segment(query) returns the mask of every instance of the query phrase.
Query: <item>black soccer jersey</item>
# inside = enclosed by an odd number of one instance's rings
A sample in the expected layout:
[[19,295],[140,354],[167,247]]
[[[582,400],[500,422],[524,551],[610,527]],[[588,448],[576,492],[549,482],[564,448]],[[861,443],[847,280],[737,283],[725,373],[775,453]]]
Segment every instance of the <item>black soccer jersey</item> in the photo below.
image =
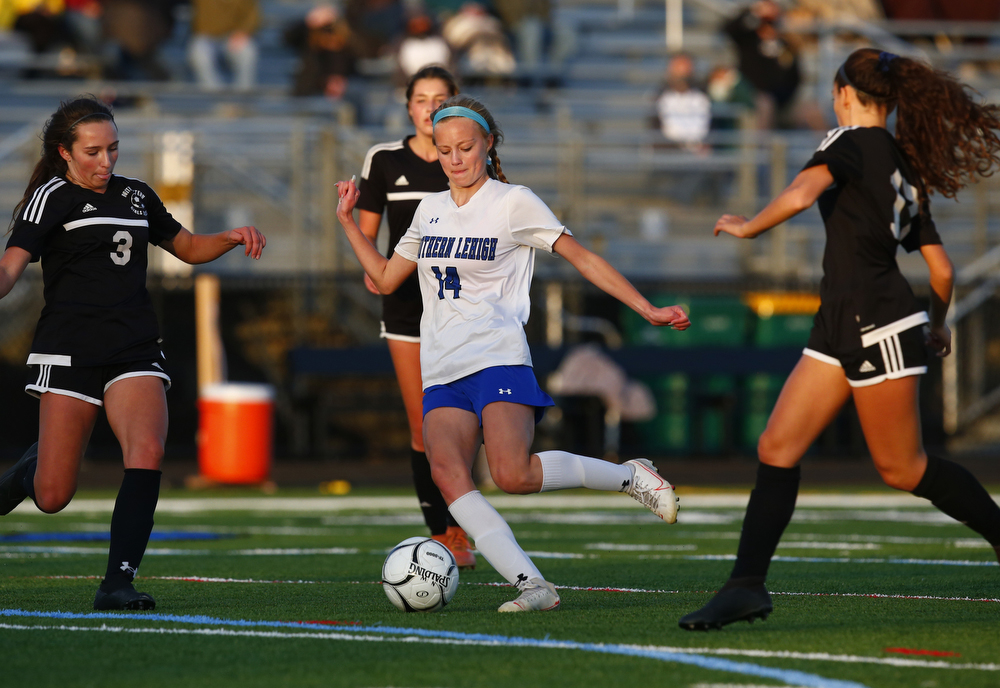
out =
[[[410,136],[405,139],[374,146],[369,150],[362,169],[357,208],[379,214],[386,210],[389,230],[388,256],[409,227],[419,202],[428,194],[449,190],[449,180],[437,160],[429,162],[416,155],[409,145]],[[414,273],[395,292],[383,298],[383,315],[387,331],[391,333],[419,335],[419,319],[422,308],[418,283]]]
[[93,366],[147,358],[158,339],[158,325],[146,287],[147,247],[173,238],[181,229],[152,189],[142,181],[112,175],[104,194],[83,188],[56,176],[38,188],[17,217],[7,247],[17,246],[31,253],[32,261],[42,260],[45,304],[35,334],[28,363]]
[[861,335],[903,319],[922,310],[909,285],[899,270],[895,256],[899,244],[910,253],[925,245],[941,243],[927,205],[922,213],[918,212],[917,178],[892,135],[882,127],[840,127],[830,132],[804,168],[825,164],[836,182],[818,198],[827,238],[823,261],[824,275],[820,286],[821,306],[816,323],[822,322],[841,347],[859,347]]

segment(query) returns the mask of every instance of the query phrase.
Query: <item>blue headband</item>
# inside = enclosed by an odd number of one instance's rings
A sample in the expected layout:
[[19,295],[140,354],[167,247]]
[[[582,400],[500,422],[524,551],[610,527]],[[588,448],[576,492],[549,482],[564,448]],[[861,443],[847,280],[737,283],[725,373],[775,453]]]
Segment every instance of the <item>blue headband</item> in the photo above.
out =
[[889,63],[898,57],[898,55],[888,52],[882,51],[879,55],[877,66],[880,72],[889,72]]
[[480,125],[487,134],[492,130],[484,118],[480,114],[469,108],[461,106],[451,106],[438,111],[434,116],[432,125],[436,126],[440,120],[449,117],[462,117],[470,119]]

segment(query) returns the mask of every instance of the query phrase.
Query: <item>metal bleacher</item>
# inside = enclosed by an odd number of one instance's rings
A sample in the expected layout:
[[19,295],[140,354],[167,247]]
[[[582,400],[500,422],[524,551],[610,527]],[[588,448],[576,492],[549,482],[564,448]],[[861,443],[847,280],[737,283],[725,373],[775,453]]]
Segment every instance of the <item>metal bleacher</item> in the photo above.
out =
[[[666,148],[650,120],[668,54],[665,33],[671,0],[557,0],[554,21],[571,30],[576,48],[563,65],[547,67],[541,80],[519,71],[507,80],[470,78],[468,91],[485,101],[504,129],[507,140],[499,153],[508,178],[537,192],[581,240],[639,283],[659,285],[680,283],[735,293],[746,286],[815,289],[825,236],[815,208],[753,243],[712,237],[711,228],[721,212],[753,213],[789,182],[822,138],[822,131],[754,131],[742,113],[720,104],[718,112],[742,126],[709,134],[707,155]],[[369,145],[403,136],[411,129],[387,60],[368,61],[341,102],[287,95],[297,58],[282,42],[282,28],[313,5],[308,0],[262,0],[260,86],[252,93],[204,93],[195,88],[185,65],[186,17],[180,14],[175,33],[160,54],[173,77],[169,82],[101,82],[77,79],[22,80],[20,70],[39,61],[9,37],[0,39],[0,207],[14,208],[38,152],[37,132],[58,101],[79,93],[115,92],[119,100],[117,115],[123,146],[118,172],[157,181],[164,131],[192,133],[198,192],[193,197],[195,230],[209,231],[235,221],[257,223],[268,235],[268,260],[253,264],[229,256],[212,267],[237,284],[301,284],[310,280],[338,285],[327,316],[358,345],[372,344],[378,308],[357,283],[359,272],[334,218],[333,182],[357,172]],[[832,73],[846,54],[865,41],[907,48],[941,67],[954,70],[983,65],[962,77],[994,102],[1000,99],[996,41],[964,45],[955,37],[950,51],[918,38],[936,32],[996,38],[999,25],[845,24],[803,25],[803,97],[825,104]],[[992,178],[963,191],[956,203],[936,198],[933,210],[951,255],[960,268],[974,264],[1000,242],[1000,187]],[[717,26],[740,5],[730,0],[685,0],[681,48],[694,56],[699,74],[736,59]],[[540,282],[569,279],[564,261],[542,257],[536,265]],[[992,279],[993,270],[966,271],[959,298]],[[925,281],[926,270],[918,256],[900,256],[901,268],[916,282]],[[0,343],[13,328],[11,298],[0,302]],[[988,391],[963,381],[972,371],[954,373],[967,398],[983,398]]]

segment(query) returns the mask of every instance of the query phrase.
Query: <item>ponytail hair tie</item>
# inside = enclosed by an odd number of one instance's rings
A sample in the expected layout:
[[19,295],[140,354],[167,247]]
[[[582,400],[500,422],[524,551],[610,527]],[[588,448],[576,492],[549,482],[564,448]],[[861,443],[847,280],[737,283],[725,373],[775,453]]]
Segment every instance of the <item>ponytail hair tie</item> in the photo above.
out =
[[877,68],[880,72],[887,73],[889,70],[889,66],[892,61],[898,57],[898,55],[888,52],[882,51],[879,55],[877,64]]

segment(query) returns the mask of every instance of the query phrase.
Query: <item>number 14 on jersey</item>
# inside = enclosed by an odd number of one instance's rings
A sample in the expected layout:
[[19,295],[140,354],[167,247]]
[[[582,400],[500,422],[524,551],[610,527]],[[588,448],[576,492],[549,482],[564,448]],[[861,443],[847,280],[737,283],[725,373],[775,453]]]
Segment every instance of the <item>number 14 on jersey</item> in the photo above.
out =
[[446,298],[444,292],[447,290],[452,292],[452,298],[458,299],[461,291],[461,283],[457,268],[452,266],[446,267],[443,276],[440,268],[432,265],[431,269],[438,281],[439,286],[438,293],[438,298],[442,299]]

